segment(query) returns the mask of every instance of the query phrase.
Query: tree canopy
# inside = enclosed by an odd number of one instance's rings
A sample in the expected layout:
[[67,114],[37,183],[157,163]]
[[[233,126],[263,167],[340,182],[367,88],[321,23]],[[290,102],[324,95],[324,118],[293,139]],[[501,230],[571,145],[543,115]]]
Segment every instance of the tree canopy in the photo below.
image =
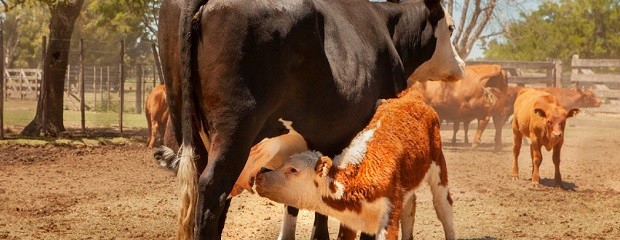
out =
[[515,60],[545,60],[549,58],[561,59],[568,63],[573,54],[579,54],[583,58],[620,58],[620,18],[620,0],[561,0],[557,1],[547,1],[542,4],[539,9],[528,14],[522,13],[523,20],[508,25],[507,32],[503,35],[504,39],[491,41],[484,50],[485,56],[490,59]]
[[[104,1],[86,0],[82,10],[75,24],[75,29],[71,39],[70,64],[77,64],[78,58],[78,42],[80,38],[84,38],[85,48],[86,65],[96,65],[117,64],[119,55],[119,40],[125,40],[126,48],[126,63],[143,63],[152,61],[150,43],[155,41],[157,21],[161,0],[108,0]],[[4,21],[3,27],[7,52],[5,59],[6,66],[12,68],[36,68],[41,67],[41,45],[42,37],[49,35],[49,21],[50,17],[48,6],[59,1],[47,0],[19,0],[15,1],[8,1],[9,10],[0,16]]]

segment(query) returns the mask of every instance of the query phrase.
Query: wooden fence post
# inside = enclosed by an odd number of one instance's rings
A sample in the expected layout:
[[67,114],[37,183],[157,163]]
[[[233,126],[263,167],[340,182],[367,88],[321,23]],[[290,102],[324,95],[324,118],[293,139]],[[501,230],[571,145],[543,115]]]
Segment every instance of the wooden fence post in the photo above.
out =
[[100,67],[99,84],[100,95],[101,109],[103,109],[103,103],[104,105],[103,96],[103,67]]
[[574,77],[572,76],[577,76],[579,73],[579,68],[575,67],[577,64],[579,60],[579,56],[578,54],[574,54],[572,57],[571,62],[571,81],[570,86],[573,87],[578,87],[578,82],[574,82],[572,78]]
[[563,66],[561,60],[557,60],[557,58],[554,63],[554,67],[555,77],[554,87],[561,88],[563,87],[562,79],[563,71]]
[[136,112],[137,114],[141,114],[141,110],[142,104],[141,100],[142,98],[142,66],[141,64],[137,64],[136,67],[136,95],[135,106]]
[[161,65],[158,53],[156,44],[154,43],[152,43],[152,51],[154,55],[155,64],[156,66],[159,78],[159,83],[163,84],[164,82],[164,80]]
[[124,99],[124,82],[125,78],[124,69],[124,59],[125,45],[124,40],[120,40],[120,54],[119,75],[119,93],[120,97],[119,110],[119,130],[122,135],[123,132],[123,121]]
[[94,101],[94,108],[96,111],[97,107],[97,96],[96,79],[96,66],[93,66],[93,85]]
[[4,139],[4,114],[3,116],[4,110],[4,94],[5,90],[4,73],[4,56],[3,35],[3,31],[1,27],[0,30],[0,140]]
[[110,110],[111,102],[111,98],[110,81],[110,67],[108,66],[106,66],[107,70],[106,88],[107,94],[107,109],[108,113]]
[[80,99],[80,103],[81,121],[81,125],[82,133],[85,134],[85,87],[84,66],[84,58],[83,39],[80,39],[79,46],[79,60],[80,64],[79,73]]

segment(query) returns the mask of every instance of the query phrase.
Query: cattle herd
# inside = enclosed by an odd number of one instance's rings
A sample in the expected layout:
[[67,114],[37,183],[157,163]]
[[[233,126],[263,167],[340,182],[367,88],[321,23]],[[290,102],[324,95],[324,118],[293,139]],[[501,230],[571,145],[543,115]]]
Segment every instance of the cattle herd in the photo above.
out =
[[165,85],[157,86],[147,98],[146,116],[149,127],[148,148],[156,147],[155,158],[161,166],[176,172],[180,183],[179,239],[220,239],[231,198],[246,190],[288,206],[279,239],[294,239],[295,219],[298,208],[316,211],[313,239],[328,239],[326,216],[340,220],[339,239],[353,239],[359,231],[362,239],[398,239],[400,229],[402,239],[413,239],[413,219],[415,215],[416,190],[423,181],[429,184],[436,213],[442,224],[446,239],[455,239],[452,202],[448,188],[448,167],[444,158],[439,128],[443,120],[453,122],[454,134],[451,141],[455,142],[459,124],[463,123],[466,144],[469,122],[478,119],[478,127],[471,146],[474,150],[480,145],[482,133],[492,118],[495,129],[495,150],[501,150],[501,129],[510,119],[513,136],[513,176],[518,176],[518,158],[524,135],[530,142],[532,166],[532,185],[538,186],[542,147],[553,152],[556,185],[561,187],[560,156],[567,119],[577,115],[582,107],[598,107],[601,103],[590,90],[573,88],[532,88],[508,85],[506,72],[499,65],[473,65],[464,67],[449,40],[455,25],[437,0],[376,2],[336,0],[289,0],[244,2],[225,0],[196,1],[164,0],[161,10],[159,36]]

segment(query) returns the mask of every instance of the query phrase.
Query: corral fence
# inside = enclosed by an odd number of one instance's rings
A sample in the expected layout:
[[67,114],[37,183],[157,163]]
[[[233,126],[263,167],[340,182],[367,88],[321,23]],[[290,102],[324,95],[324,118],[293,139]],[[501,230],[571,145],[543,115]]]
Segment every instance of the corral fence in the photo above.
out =
[[[69,64],[66,72],[63,93],[65,110],[70,111],[64,113],[65,121],[72,121],[71,126],[75,126],[76,110],[80,115],[82,130],[84,134],[86,122],[92,128],[99,126],[117,128],[122,134],[123,130],[123,115],[130,113],[133,126],[136,126],[136,114],[140,115],[143,111],[147,95],[156,85],[163,81],[155,43],[149,42],[134,43],[128,50],[133,55],[126,54],[124,41],[113,43],[94,40],[79,40],[79,50],[69,49]],[[5,68],[4,61],[0,61],[0,140],[4,137],[6,110],[7,104],[11,107],[9,117],[13,127],[24,126],[35,112],[43,75],[43,69],[13,68]],[[47,37],[43,37],[42,45],[43,52],[53,49],[45,49]],[[0,29],[0,50],[3,50],[2,33]],[[4,59],[4,51],[0,51],[0,59]],[[100,45],[105,45],[113,47],[101,48]],[[136,55],[137,49],[141,51],[141,55]],[[71,120],[66,120],[68,114]],[[89,115],[87,122],[85,115]],[[62,41],[71,41],[69,38]],[[127,64],[126,60],[132,60]],[[88,110],[88,114],[83,113]]]
[[530,85],[541,85],[557,87],[562,87],[562,61],[550,59],[547,61],[466,61],[467,65],[488,64],[494,64],[502,66],[502,68],[508,72],[508,82],[521,86]]
[[572,85],[577,86],[587,85],[591,86],[596,94],[607,101],[610,99],[620,99],[620,73],[620,59],[582,59],[576,54],[572,56],[571,65],[571,71],[570,80]]

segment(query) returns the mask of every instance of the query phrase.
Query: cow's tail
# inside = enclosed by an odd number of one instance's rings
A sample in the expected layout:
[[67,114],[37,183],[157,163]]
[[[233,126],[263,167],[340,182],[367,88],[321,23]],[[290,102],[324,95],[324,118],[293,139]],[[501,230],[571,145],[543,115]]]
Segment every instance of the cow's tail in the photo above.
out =
[[208,0],[191,0],[186,2],[185,8],[181,11],[179,40],[180,46],[181,72],[182,112],[181,116],[182,130],[182,142],[178,152],[179,164],[177,175],[179,190],[180,209],[178,219],[179,226],[177,234],[177,239],[194,239],[196,206],[198,194],[198,176],[195,159],[196,160],[194,149],[193,127],[195,126],[192,113],[196,109],[194,105],[194,97],[191,79],[192,79],[192,70],[195,63],[192,58],[195,51],[195,36],[198,32],[197,28],[200,21],[200,14],[202,6],[206,4]]
[[177,239],[193,239],[195,222],[195,213],[197,198],[197,171],[195,161],[195,155],[193,146],[187,146],[185,140],[181,145],[177,157],[179,162],[178,167],[177,176],[180,206],[179,207],[179,211],[178,222],[179,226],[177,235]]

